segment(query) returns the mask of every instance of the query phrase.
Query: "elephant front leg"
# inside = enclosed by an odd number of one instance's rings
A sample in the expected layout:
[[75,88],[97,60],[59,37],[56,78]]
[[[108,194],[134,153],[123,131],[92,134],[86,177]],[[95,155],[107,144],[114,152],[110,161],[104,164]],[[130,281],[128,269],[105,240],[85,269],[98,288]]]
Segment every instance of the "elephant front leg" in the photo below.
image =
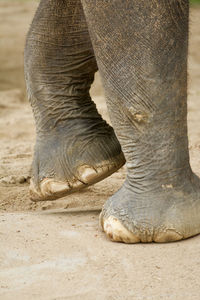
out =
[[31,196],[32,200],[53,200],[90,185],[110,175],[124,164],[124,157],[119,143],[112,128],[103,120],[97,111],[94,103],[91,99],[89,93],[90,86],[93,80],[97,67],[80,0],[42,0],[37,11],[27,37],[25,52],[25,72],[28,95],[32,106],[35,119],[37,136],[32,171],[32,177],[30,187]]
[[107,235],[114,241],[120,241],[128,243],[147,242],[165,242],[183,239],[198,234],[200,230],[200,180],[191,170],[189,160],[187,130],[187,67],[189,2],[185,0],[130,1],[126,0],[112,1],[94,0],[82,0],[99,69],[102,76],[107,98],[107,102],[113,126],[120,142],[127,162],[127,178],[121,189],[104,205],[101,217],[102,226]]

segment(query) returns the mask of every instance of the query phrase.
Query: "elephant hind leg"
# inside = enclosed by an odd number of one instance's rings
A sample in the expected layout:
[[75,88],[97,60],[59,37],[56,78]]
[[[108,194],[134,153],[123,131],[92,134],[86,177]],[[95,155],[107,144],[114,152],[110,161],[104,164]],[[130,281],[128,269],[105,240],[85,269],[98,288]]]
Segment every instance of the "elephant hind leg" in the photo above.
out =
[[110,198],[104,205],[101,216],[101,221],[103,229],[112,240],[130,243],[143,242],[167,242],[186,238],[200,233],[200,179],[192,172],[189,162],[188,140],[187,133],[187,65],[189,0],[156,0],[152,1],[140,0],[121,0],[115,1],[93,0],[81,0],[84,8],[96,57],[106,92],[108,106],[112,123],[125,155],[127,170],[127,178],[121,189]]
[[37,135],[32,168],[32,177],[30,187],[31,196],[32,200],[53,200],[92,184],[110,175],[124,164],[124,157],[119,143],[112,128],[102,119],[90,97],[89,90],[94,78],[94,74],[97,70],[96,62],[80,0],[41,0],[27,37],[25,52],[25,74],[28,94],[35,118]]

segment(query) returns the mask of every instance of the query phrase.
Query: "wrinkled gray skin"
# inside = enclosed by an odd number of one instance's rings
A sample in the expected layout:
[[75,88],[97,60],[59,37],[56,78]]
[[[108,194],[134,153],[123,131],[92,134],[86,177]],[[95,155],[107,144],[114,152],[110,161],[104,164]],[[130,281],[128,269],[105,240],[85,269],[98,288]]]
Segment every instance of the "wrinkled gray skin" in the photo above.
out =
[[[200,230],[200,179],[192,172],[189,161],[187,130],[187,66],[189,1],[185,0],[109,0],[41,0],[40,4],[28,34],[25,52],[25,70],[28,93],[36,121],[37,138],[34,155],[32,184],[30,188],[33,200],[55,199],[100,180],[118,169],[124,162],[123,151],[127,164],[127,178],[121,189],[108,200],[104,206],[101,215],[102,228],[113,241],[120,241],[128,243],[145,242],[165,242],[179,240],[198,234]],[[102,78],[106,94],[108,108],[114,130],[102,120],[89,96],[89,89],[98,66]],[[92,168],[97,173],[91,174]],[[61,186],[67,183],[68,188]]]

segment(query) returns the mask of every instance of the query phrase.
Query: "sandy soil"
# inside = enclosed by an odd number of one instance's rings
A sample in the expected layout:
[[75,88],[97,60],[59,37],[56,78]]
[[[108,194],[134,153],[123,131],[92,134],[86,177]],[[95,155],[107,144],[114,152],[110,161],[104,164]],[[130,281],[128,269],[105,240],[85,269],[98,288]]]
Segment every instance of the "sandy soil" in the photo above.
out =
[[[125,167],[102,182],[82,192],[67,197],[61,200],[36,204],[29,200],[28,191],[29,173],[35,136],[33,117],[25,96],[23,76],[23,47],[26,33],[38,2],[12,1],[0,1],[0,144],[0,278],[0,299],[80,299],[84,300],[103,299],[168,300],[185,300],[200,300],[200,236],[182,242],[162,245],[158,244],[124,245],[109,242],[99,228],[98,217],[102,205],[110,195],[119,189],[125,177]],[[192,8],[189,68],[189,112],[188,116],[191,162],[194,171],[200,176],[200,53],[200,8]],[[93,98],[104,117],[109,121],[103,93],[98,74],[92,90]]]

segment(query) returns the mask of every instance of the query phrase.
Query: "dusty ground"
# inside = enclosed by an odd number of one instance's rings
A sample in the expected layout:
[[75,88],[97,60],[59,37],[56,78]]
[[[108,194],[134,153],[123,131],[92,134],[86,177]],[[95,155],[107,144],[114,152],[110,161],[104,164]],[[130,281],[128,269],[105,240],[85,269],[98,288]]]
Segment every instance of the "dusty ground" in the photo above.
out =
[[[88,300],[98,299],[169,300],[200,300],[200,236],[178,243],[161,245],[157,244],[126,245],[122,244],[115,244],[108,241],[100,230],[98,224],[98,216],[102,205],[121,185],[125,177],[125,168],[98,184],[80,193],[75,194],[58,201],[35,204],[29,201],[28,190],[29,172],[35,135],[34,124],[30,108],[25,97],[23,77],[23,48],[25,35],[38,2],[17,1],[0,1],[0,144],[0,278],[0,299],[77,299]],[[193,8],[191,16],[191,30],[189,68],[189,116],[188,114],[191,163],[195,172],[200,175],[200,35],[200,8]],[[108,119],[104,98],[98,76],[93,89],[94,99],[105,118]]]

